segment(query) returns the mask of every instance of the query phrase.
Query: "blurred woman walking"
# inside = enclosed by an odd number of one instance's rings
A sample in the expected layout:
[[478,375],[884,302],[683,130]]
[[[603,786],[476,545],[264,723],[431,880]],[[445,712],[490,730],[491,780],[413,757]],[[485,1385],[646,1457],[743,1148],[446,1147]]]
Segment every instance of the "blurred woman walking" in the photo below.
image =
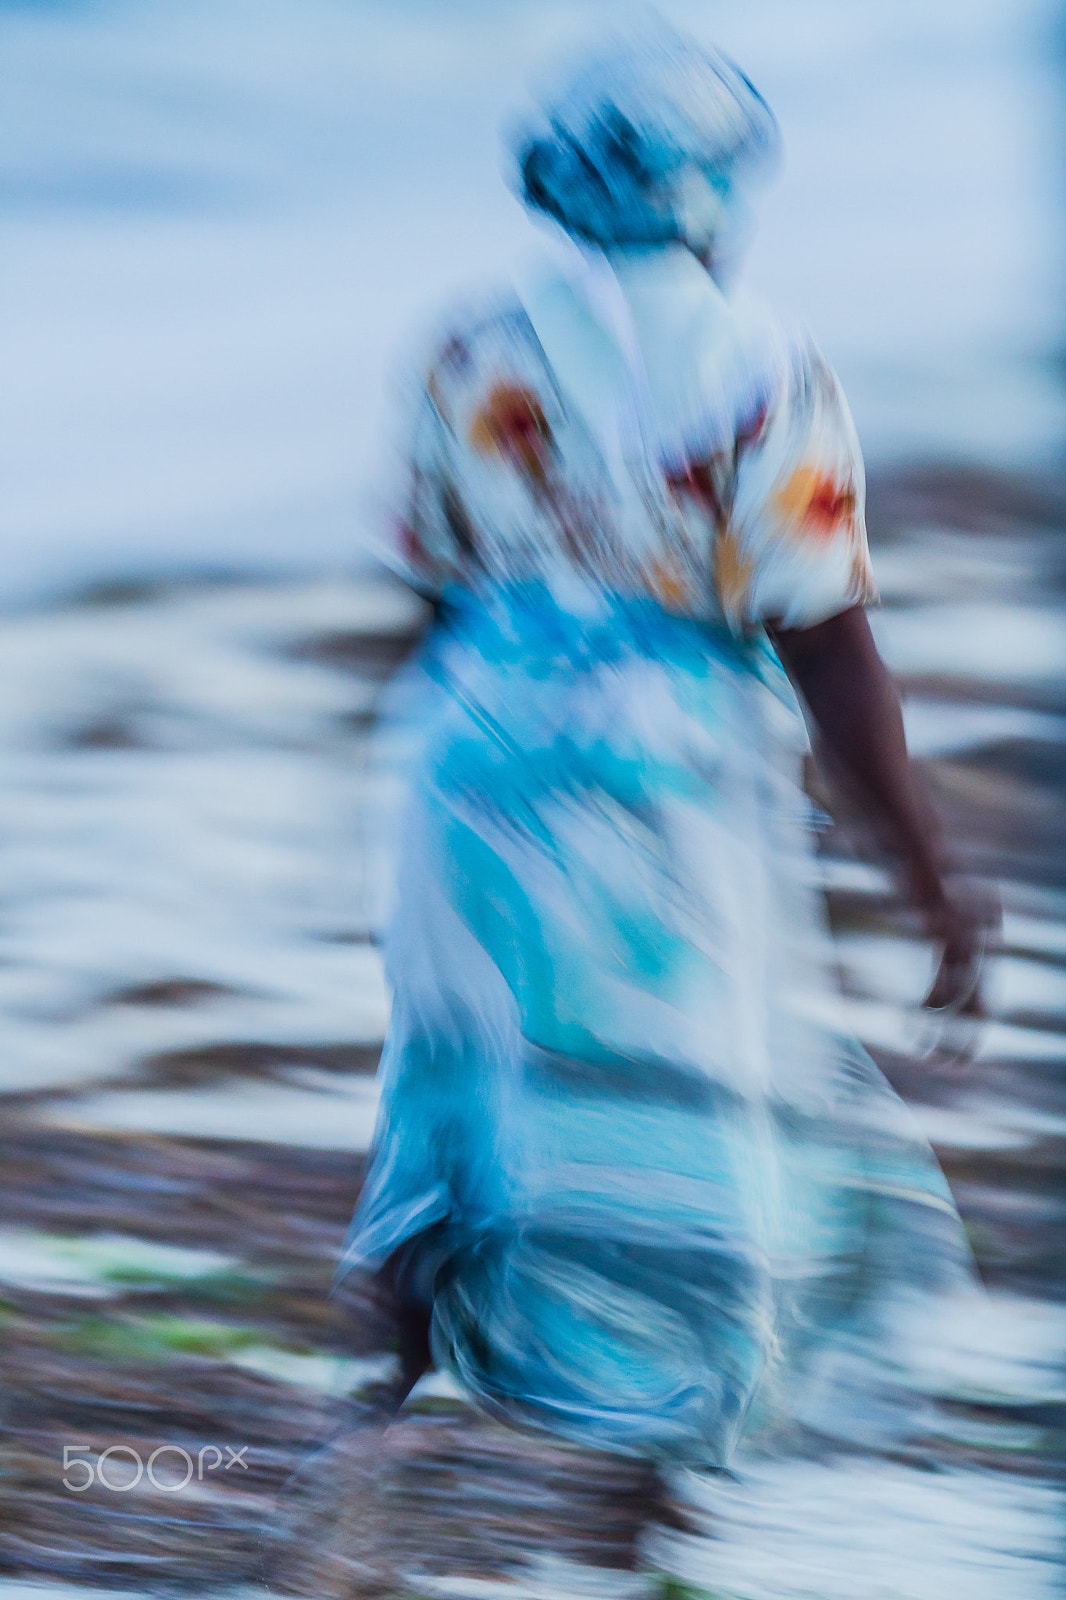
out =
[[907,763],[898,700],[873,644],[863,608],[875,598],[865,533],[863,464],[845,398],[818,351],[726,297],[716,281],[752,180],[777,150],[774,117],[739,69],[661,25],[599,51],[570,71],[514,143],[519,194],[569,238],[569,253],[453,327],[423,375],[395,563],[437,609],[413,679],[423,737],[412,769],[385,953],[394,1009],[381,1066],[381,1117],[340,1273],[372,1274],[402,1333],[402,1371],[388,1398],[397,1405],[432,1359],[492,1418],[673,1471],[721,1472],[804,1439],[880,1444],[907,1434],[907,1344],[937,1294],[967,1280],[968,1260],[952,1198],[929,1149],[864,1050],[832,1022],[822,909],[812,889],[811,809],[796,781],[798,703],[897,856],[904,886],[942,950],[933,1003],[974,1004],[977,919],[945,881],[936,834]]

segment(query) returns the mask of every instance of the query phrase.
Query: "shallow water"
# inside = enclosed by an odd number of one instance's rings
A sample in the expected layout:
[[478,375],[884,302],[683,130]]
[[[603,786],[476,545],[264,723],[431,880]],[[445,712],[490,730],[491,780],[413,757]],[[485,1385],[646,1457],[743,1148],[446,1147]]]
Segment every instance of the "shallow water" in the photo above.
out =
[[[23,614],[0,627],[9,691],[3,704],[5,1121],[8,1162],[0,1270],[12,1339],[5,1359],[12,1402],[17,1571],[68,1582],[119,1582],[154,1592],[156,1557],[165,1552],[171,1583],[212,1593],[259,1581],[257,1543],[279,1485],[312,1441],[328,1436],[339,1395],[381,1380],[388,1366],[370,1322],[341,1325],[325,1296],[375,1115],[373,1068],[388,1008],[377,953],[369,941],[361,839],[372,784],[364,763],[369,713],[419,617],[417,605],[384,580],[364,578],[185,585]],[[712,1539],[661,1534],[653,1558],[676,1576],[741,1600],[805,1594],[924,1598],[964,1584],[973,1595],[1026,1600],[1055,1592],[1050,1531],[1062,1499],[1063,1299],[1066,1005],[1060,754],[1066,670],[1029,640],[1030,667],[990,648],[975,674],[935,636],[945,607],[926,598],[923,575],[957,559],[958,529],[915,526],[897,508],[907,474],[874,493],[875,535],[895,579],[878,627],[891,660],[915,692],[909,723],[958,850],[997,882],[1005,909],[1002,945],[989,959],[989,1016],[973,1067],[962,1075],[921,1065],[920,999],[932,953],[892,903],[884,870],[854,854],[845,829],[828,834],[820,868],[837,927],[844,1014],[905,1093],[943,1160],[994,1298],[960,1308],[925,1355],[925,1383],[938,1420],[913,1461],[798,1462],[754,1478],[744,1502],[715,1504]],[[509,1475],[534,1471],[517,1436],[484,1433],[447,1379],[422,1383],[397,1439],[407,1566],[424,1569],[417,1593],[550,1596],[579,1592],[583,1511],[560,1543],[558,1518],[592,1465],[569,1458],[539,1467],[557,1487],[518,1511]],[[63,1443],[143,1449],[175,1441],[251,1443],[255,1481],[208,1485],[194,1502],[130,1490],[78,1500],[60,1486]],[[1024,573],[1000,601],[994,567],[967,604],[1025,630]],[[501,1589],[501,1496],[534,1567]],[[1049,525],[1024,544],[1041,615],[1052,613],[1045,557],[1059,533]],[[440,1531],[459,1519],[468,1542],[441,1557]],[[603,1505],[627,1506],[632,1489],[606,1475]],[[216,1531],[191,1544],[193,1513]]]

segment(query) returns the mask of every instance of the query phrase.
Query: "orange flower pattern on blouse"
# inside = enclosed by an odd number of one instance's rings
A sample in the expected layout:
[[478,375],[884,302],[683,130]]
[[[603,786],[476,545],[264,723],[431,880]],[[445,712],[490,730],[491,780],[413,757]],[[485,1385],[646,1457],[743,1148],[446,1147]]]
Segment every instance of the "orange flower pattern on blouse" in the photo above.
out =
[[649,589],[667,610],[686,612],[691,610],[698,600],[691,574],[679,560],[667,556],[650,561],[646,574]]
[[513,462],[534,482],[543,484],[546,474],[546,465],[551,443],[551,433],[540,398],[531,388],[501,381],[493,387],[470,425],[468,442],[480,454],[496,453]]
[[440,594],[450,583],[483,591],[528,580],[569,583],[575,574],[610,593],[648,596],[670,612],[723,620],[739,634],[768,621],[800,628],[875,596],[866,547],[862,460],[850,415],[834,376],[813,347],[795,344],[759,399],[738,395],[736,433],[709,437],[705,454],[656,479],[653,471],[609,462],[595,433],[556,381],[532,326],[520,307],[504,305],[444,343],[418,391],[408,466],[408,495],[393,542],[395,563],[423,593]]
[[852,483],[843,484],[832,474],[815,465],[801,464],[791,474],[784,485],[773,496],[772,505],[785,525],[816,541],[834,539],[846,524],[848,531],[854,524],[857,497]]
[[754,561],[743,557],[735,531],[726,521],[720,528],[714,544],[713,563],[713,581],[724,615],[730,619],[739,618],[743,612],[743,606],[754,571]]

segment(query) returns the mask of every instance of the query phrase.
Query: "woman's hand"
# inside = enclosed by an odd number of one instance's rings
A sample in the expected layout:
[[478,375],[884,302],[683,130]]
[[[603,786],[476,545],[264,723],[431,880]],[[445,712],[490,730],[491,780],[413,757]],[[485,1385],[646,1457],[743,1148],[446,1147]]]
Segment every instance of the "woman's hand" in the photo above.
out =
[[984,998],[981,985],[981,967],[989,936],[999,926],[1000,910],[994,895],[971,884],[953,882],[939,891],[930,902],[920,906],[928,933],[940,948],[939,964],[931,986],[923,1002],[924,1009],[947,1014],[974,1017],[984,1016]]

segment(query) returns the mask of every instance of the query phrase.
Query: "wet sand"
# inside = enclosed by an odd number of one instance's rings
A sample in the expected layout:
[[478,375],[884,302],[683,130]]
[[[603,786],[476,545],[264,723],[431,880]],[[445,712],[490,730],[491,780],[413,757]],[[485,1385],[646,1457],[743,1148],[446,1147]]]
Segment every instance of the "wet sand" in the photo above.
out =
[[[383,1448],[390,1465],[377,1509],[346,1453],[342,1397],[370,1392],[388,1368],[382,1329],[366,1305],[338,1309],[326,1295],[373,1121],[373,1077],[387,1005],[368,925],[359,840],[372,779],[363,759],[375,700],[418,626],[416,604],[376,579],[264,584],[235,581],[114,587],[0,624],[4,903],[0,1000],[5,1005],[0,1253],[4,1354],[3,1571],[24,1581],[196,1595],[263,1584],[298,1593],[394,1594],[364,1550],[342,1582],[328,1555],[331,1518],[346,1504],[350,1538],[423,1573],[412,1593],[540,1595],[569,1593],[565,1559],[622,1563],[649,1502],[667,1519],[662,1565],[723,1595],[860,1594],[868,1571],[913,1600],[956,1590],[1020,1600],[1054,1592],[1054,1525],[1066,1472],[1063,1418],[1066,1341],[1066,544],[1066,493],[1057,481],[925,468],[871,484],[871,531],[884,602],[875,627],[906,696],[908,725],[959,863],[999,887],[1005,924],[989,966],[990,1017],[976,1062],[966,1073],[936,1072],[917,1058],[919,997],[930,956],[865,843],[845,820],[824,837],[823,862],[848,1018],[920,1117],[946,1168],[992,1299],[942,1354],[926,1436],[895,1460],[824,1460],[813,1446],[751,1506],[700,1513],[626,1463],[507,1434],[473,1416],[447,1384],[428,1379]],[[129,1476],[160,1445],[244,1455],[176,1491],[182,1457],[160,1456],[156,1484]],[[96,1461],[106,1447],[111,1487],[64,1488],[63,1446]],[[539,1574],[509,1582],[516,1551],[540,1553]]]

